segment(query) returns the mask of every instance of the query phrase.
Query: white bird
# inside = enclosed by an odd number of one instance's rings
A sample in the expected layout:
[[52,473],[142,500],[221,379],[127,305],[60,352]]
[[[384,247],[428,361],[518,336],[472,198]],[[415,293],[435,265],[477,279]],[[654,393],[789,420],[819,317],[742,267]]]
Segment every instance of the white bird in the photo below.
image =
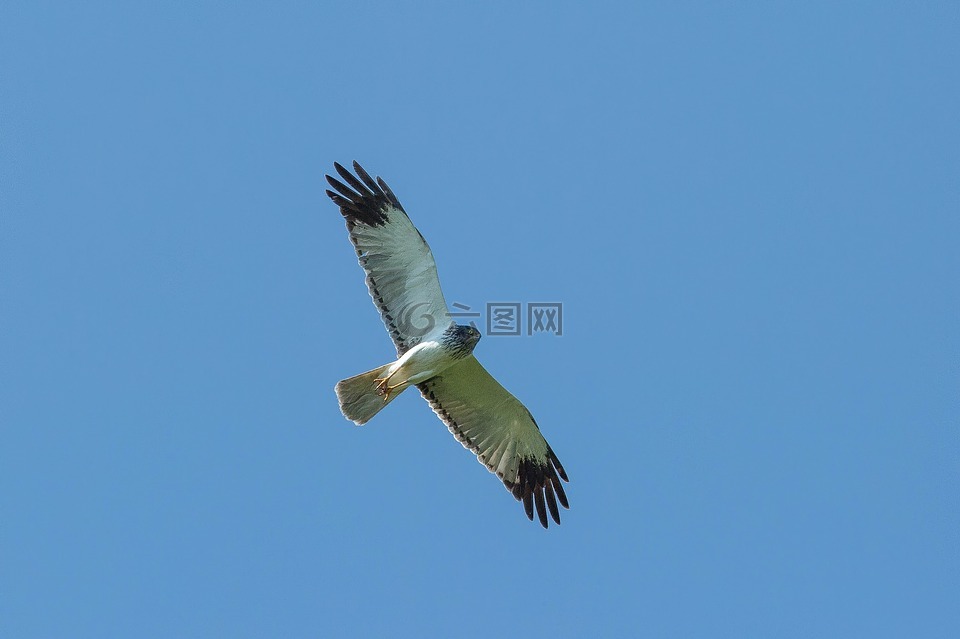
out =
[[457,325],[449,313],[441,290],[433,254],[420,232],[414,227],[395,195],[381,178],[374,179],[355,161],[356,177],[337,162],[334,168],[346,184],[328,174],[326,178],[335,191],[325,191],[340,209],[363,270],[370,293],[397,348],[398,360],[339,382],[335,389],[343,416],[361,426],[408,387],[415,384],[435,412],[463,446],[477,455],[478,460],[501,479],[508,490],[523,503],[528,519],[533,519],[534,505],[542,527],[548,528],[547,509],[556,523],[560,523],[558,504],[570,508],[560,480],[569,481],[563,467],[542,435],[530,411],[491,376],[472,354],[481,334],[474,327]]

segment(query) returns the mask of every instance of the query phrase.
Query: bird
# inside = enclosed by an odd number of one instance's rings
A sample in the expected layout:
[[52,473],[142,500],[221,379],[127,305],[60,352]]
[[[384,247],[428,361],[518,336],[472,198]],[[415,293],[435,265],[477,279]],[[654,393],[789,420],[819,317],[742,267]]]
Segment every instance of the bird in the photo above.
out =
[[454,322],[442,293],[433,254],[422,234],[413,224],[396,196],[382,178],[374,179],[355,161],[353,174],[339,163],[333,163],[338,177],[324,176],[332,189],[325,194],[338,206],[365,276],[366,285],[397,350],[397,359],[374,369],[339,381],[334,388],[342,414],[357,425],[365,424],[406,389],[414,385],[457,440],[491,471],[523,506],[527,518],[533,521],[534,511],[544,529],[548,528],[548,513],[557,524],[561,523],[558,504],[569,510],[569,504],[561,480],[569,482],[565,469],[543,436],[531,412],[481,365],[473,353],[482,335],[475,327]]

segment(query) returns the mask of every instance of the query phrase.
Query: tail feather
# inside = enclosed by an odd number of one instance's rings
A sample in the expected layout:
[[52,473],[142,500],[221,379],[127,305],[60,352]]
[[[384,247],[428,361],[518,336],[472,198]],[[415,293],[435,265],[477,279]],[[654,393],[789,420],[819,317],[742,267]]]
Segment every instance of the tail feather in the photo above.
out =
[[342,413],[348,419],[359,425],[366,423],[396,397],[405,387],[396,390],[390,393],[387,398],[377,392],[375,380],[381,377],[392,364],[390,363],[359,375],[345,379],[337,383],[335,389]]

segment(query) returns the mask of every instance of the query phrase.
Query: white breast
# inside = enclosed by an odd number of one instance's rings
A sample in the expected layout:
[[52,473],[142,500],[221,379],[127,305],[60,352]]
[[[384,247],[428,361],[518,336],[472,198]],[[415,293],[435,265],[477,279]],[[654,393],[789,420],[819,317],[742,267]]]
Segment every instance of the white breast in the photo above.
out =
[[442,347],[438,341],[425,341],[418,344],[405,353],[390,369],[388,373],[393,383],[397,383],[401,380],[408,384],[417,384],[438,375],[457,361],[451,354],[449,350]]

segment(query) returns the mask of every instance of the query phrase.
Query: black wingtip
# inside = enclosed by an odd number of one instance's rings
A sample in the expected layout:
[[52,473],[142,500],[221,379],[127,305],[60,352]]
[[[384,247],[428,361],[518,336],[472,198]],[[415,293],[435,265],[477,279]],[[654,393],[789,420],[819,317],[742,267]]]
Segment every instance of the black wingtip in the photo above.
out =
[[[525,514],[533,522],[535,512],[539,521],[544,528],[549,528],[549,518],[559,525],[561,521],[558,503],[569,510],[569,504],[555,466],[551,462],[529,458],[521,458],[514,481],[504,481],[505,486],[515,498],[523,503]],[[547,458],[554,457],[551,451]]]
[[560,478],[561,478],[565,481],[570,482],[564,469],[556,455],[551,448],[548,447],[547,454],[549,460],[552,464]]
[[341,214],[347,219],[349,225],[359,223],[372,227],[381,226],[389,221],[387,212],[391,206],[403,211],[394,197],[389,197],[356,161],[353,164],[361,178],[356,177],[340,163],[334,162],[335,171],[344,182],[330,175],[324,176],[334,191],[326,191],[327,194],[340,209]]
[[559,502],[564,508],[569,509],[569,504],[559,477],[553,474],[549,479],[556,494],[556,496]]
[[537,513],[541,524],[546,530],[548,527],[548,522],[546,509],[544,499],[543,488],[538,487],[534,490],[534,494]]
[[395,205],[399,209],[403,210],[401,205],[398,199],[384,180],[377,176],[376,181],[378,185],[382,190],[385,195],[389,201]]
[[545,483],[544,490],[547,504],[549,508],[551,516],[556,523],[560,525],[560,516],[552,481],[548,481]]
[[381,195],[385,195],[383,191],[376,181],[369,175],[357,161],[353,161],[353,166],[356,173],[371,192]]
[[376,198],[377,193],[370,189],[359,179],[339,164],[335,163],[335,167],[342,178],[363,198]]

